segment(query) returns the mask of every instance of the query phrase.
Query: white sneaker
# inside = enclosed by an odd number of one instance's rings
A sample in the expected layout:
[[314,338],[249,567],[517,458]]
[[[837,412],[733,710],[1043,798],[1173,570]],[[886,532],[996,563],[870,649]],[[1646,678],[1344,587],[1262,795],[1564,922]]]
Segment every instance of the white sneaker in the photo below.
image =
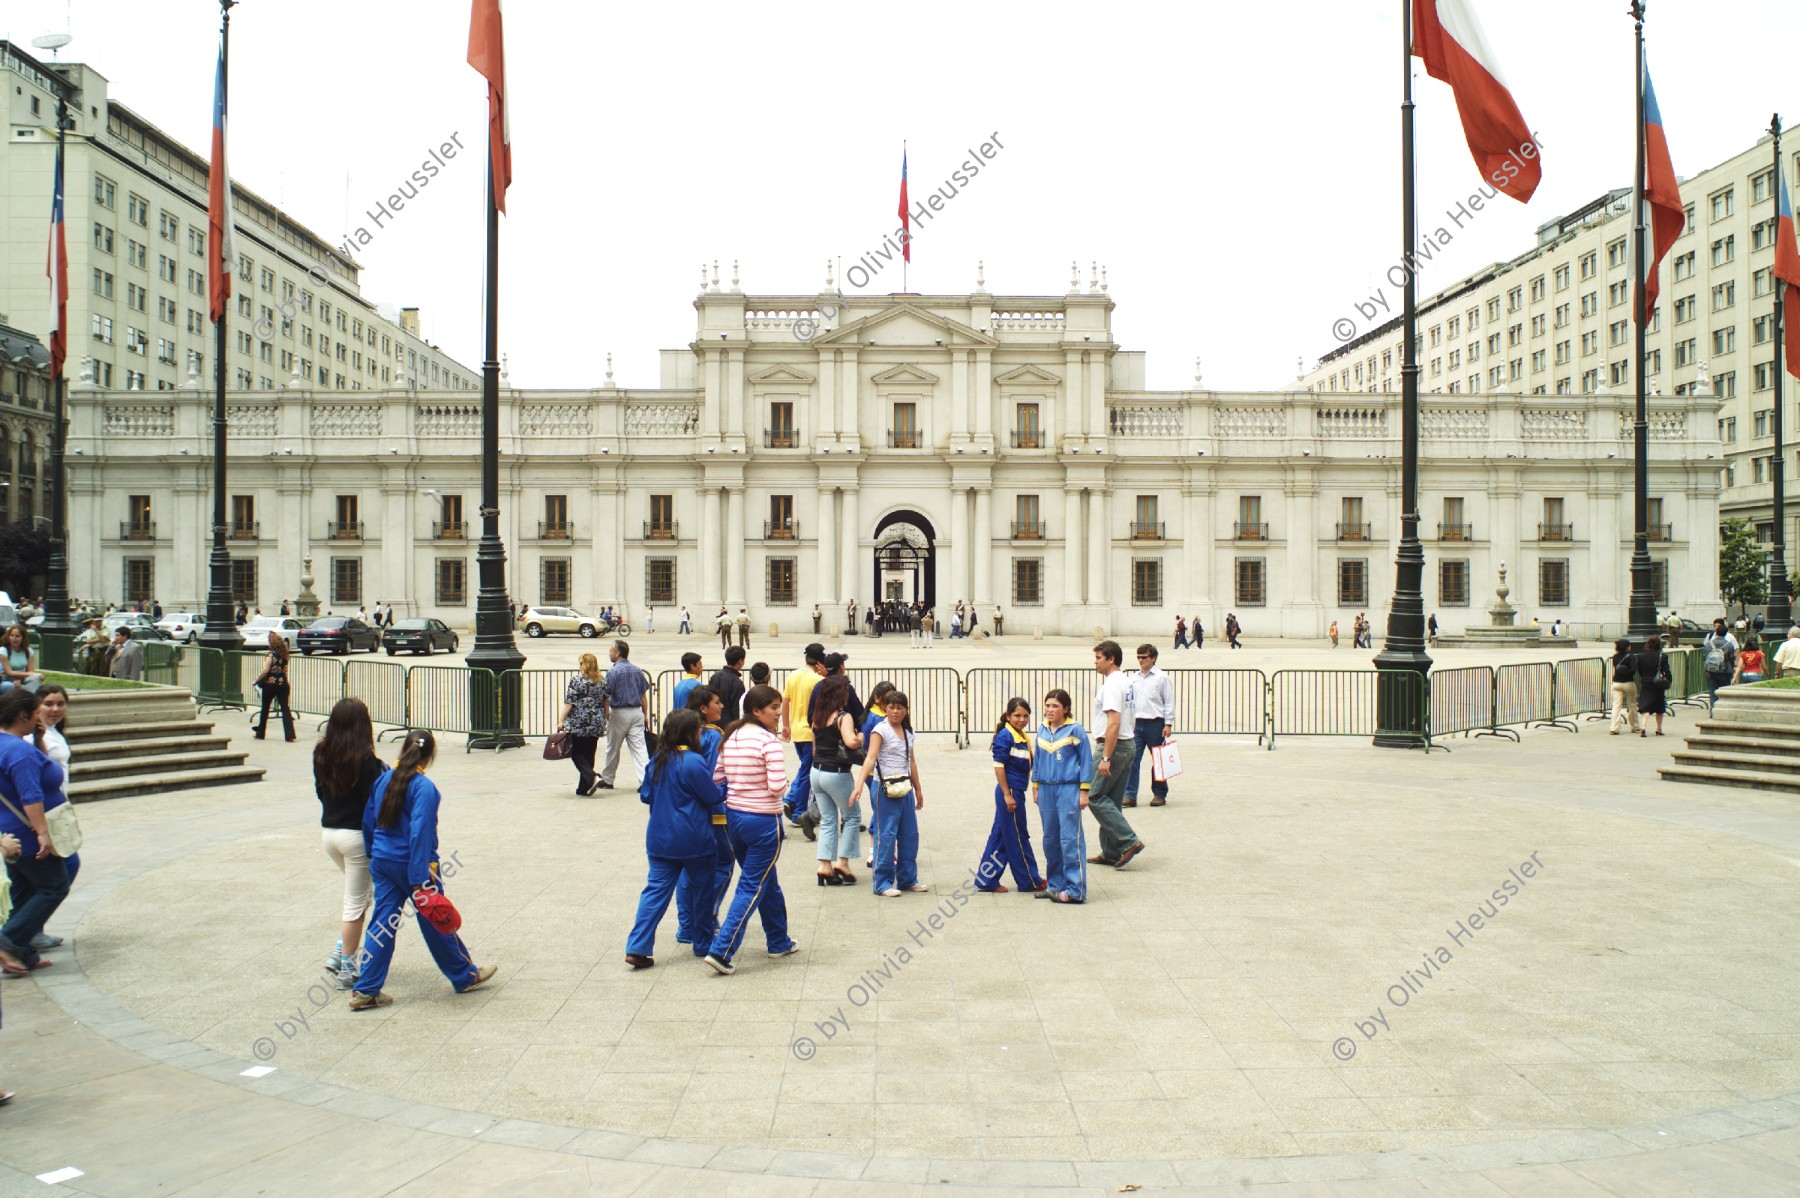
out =
[[900,897],[903,892],[897,888],[890,888],[877,893],[882,897]]

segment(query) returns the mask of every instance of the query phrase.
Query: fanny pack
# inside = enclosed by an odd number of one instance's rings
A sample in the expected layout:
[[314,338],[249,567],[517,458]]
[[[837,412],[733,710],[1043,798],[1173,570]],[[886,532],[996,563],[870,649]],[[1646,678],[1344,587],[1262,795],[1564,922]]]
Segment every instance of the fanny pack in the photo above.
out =
[[902,730],[901,735],[907,763],[907,776],[895,779],[889,779],[882,773],[878,760],[877,772],[883,794],[889,798],[904,798],[913,792],[910,777],[910,742],[906,737],[906,732]]

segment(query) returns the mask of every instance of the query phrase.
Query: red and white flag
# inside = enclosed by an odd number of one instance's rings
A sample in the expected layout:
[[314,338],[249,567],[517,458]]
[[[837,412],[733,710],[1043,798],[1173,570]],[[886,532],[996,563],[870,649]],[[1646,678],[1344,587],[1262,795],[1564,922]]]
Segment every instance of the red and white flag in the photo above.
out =
[[903,144],[903,164],[898,206],[898,214],[901,224],[903,253],[905,262],[910,263],[910,210],[908,194],[907,169],[907,155]]
[[501,4],[499,0],[473,0],[467,62],[489,81],[489,146],[493,199],[498,212],[505,212],[505,194],[512,179],[509,124],[506,95]]
[[52,378],[59,377],[66,359],[67,341],[68,263],[64,215],[64,167],[62,151],[59,145],[54,174],[53,191],[53,209],[47,265],[47,276],[50,281],[51,322],[49,344]]
[[232,278],[236,263],[230,183],[226,155],[226,43],[222,32],[215,81],[215,103],[209,173],[208,240],[208,280],[211,321],[217,323],[224,316],[231,293]]
[[1541,171],[1537,143],[1503,78],[1496,59],[1468,0],[1413,0],[1413,54],[1421,59],[1429,75],[1451,85],[1469,147],[1483,178],[1520,202],[1528,201],[1540,181]]
[[1783,310],[1785,367],[1788,373],[1800,377],[1800,248],[1797,244],[1794,220],[1783,169],[1777,166],[1779,195],[1773,269],[1775,280],[1781,289]]

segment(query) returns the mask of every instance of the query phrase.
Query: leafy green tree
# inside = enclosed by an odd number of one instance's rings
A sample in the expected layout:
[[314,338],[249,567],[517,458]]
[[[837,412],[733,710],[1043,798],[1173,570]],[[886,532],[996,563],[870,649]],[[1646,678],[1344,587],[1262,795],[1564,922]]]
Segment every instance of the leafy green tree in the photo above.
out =
[[1740,605],[1740,615],[1744,614],[1747,605],[1765,603],[1768,596],[1766,554],[1757,541],[1750,521],[1743,518],[1729,518],[1722,524],[1719,557],[1719,581],[1722,598],[1727,607],[1734,602]]
[[33,593],[42,588],[42,580],[47,572],[49,553],[49,535],[44,523],[25,518],[0,527],[0,589],[5,589],[19,602],[27,592]]

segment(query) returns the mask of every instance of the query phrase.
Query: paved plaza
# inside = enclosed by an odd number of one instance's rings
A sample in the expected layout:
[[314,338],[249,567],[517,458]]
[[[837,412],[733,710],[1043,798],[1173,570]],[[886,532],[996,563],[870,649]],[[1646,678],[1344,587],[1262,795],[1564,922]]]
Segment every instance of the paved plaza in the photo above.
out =
[[[308,744],[248,741],[241,714],[216,716],[270,773],[262,784],[84,805],[83,872],[51,929],[71,938],[50,970],[5,984],[0,1083],[20,1094],[0,1115],[0,1193],[42,1193],[38,1175],[79,1168],[61,1188],[91,1194],[851,1194],[1113,1192],[1300,1195],[1760,1195],[1800,1190],[1800,1012],[1791,911],[1800,900],[1800,819],[1780,795],[1658,782],[1654,772],[1699,714],[1680,707],[1662,741],[1606,736],[1603,724],[1526,732],[1523,742],[1453,738],[1449,754],[1378,750],[1358,740],[1190,738],[1169,806],[1127,812],[1148,849],[1122,872],[1093,866],[1088,904],[1066,908],[1015,894],[952,896],[976,865],[994,808],[983,712],[970,750],[923,737],[920,873],[935,892],[880,901],[867,889],[814,886],[811,843],[794,835],[779,866],[799,955],[769,961],[753,928],[733,977],[714,976],[662,927],[655,969],[629,972],[623,945],[644,877],[643,810],[630,789],[575,798],[573,768],[527,749],[474,755],[446,736],[433,775],[444,794],[441,844],[462,866],[449,884],[476,960],[501,966],[485,990],[454,996],[412,930],[402,934],[383,1009],[350,1014],[341,992],[315,989],[334,936],[342,884],[321,850]],[[845,641],[853,665],[1085,665],[1090,641],[945,642],[916,651],[902,639]],[[1362,669],[1372,653],[1253,641],[1234,654],[1210,642],[1202,653],[1163,654],[1164,665]],[[658,672],[691,646],[717,666],[717,639],[634,636],[634,659]],[[570,665],[589,642],[527,642],[534,667]],[[755,642],[750,659],[792,665],[805,638]],[[1442,666],[1550,657],[1442,650]]]

